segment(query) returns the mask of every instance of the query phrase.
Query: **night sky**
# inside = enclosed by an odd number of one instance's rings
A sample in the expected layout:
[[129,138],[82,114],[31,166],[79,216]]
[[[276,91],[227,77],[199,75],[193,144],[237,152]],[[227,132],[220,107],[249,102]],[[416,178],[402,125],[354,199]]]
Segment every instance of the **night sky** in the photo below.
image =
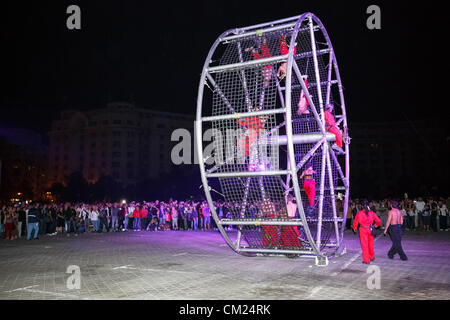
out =
[[[208,1],[72,1],[2,1],[1,24],[2,78],[0,124],[4,126],[17,126],[48,131],[52,119],[58,118],[60,110],[71,108],[85,110],[102,107],[109,101],[132,100],[140,107],[191,114],[195,113],[198,84],[205,57],[216,38],[225,30],[297,15],[309,11],[315,13],[323,22],[334,46],[344,87],[349,122],[405,120],[405,115],[412,119],[441,116],[447,106],[439,100],[439,94],[445,91],[444,83],[436,81],[435,76],[448,71],[444,48],[447,37],[439,37],[445,21],[437,17],[445,12],[430,1],[420,5],[404,1]],[[81,7],[81,30],[67,30],[66,25],[66,7],[75,3]],[[381,7],[381,30],[368,30],[366,8],[373,3]]]

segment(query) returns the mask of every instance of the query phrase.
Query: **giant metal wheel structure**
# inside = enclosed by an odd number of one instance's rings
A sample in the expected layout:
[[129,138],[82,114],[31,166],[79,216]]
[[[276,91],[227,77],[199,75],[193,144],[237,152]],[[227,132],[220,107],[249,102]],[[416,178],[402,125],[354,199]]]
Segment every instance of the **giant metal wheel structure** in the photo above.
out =
[[[321,21],[311,12],[302,15],[243,28],[231,29],[223,33],[212,46],[205,61],[199,85],[195,131],[198,157],[203,187],[214,219],[224,239],[233,250],[244,255],[286,255],[290,257],[304,256],[315,257],[317,265],[328,265],[328,257],[344,253],[343,235],[348,208],[349,192],[349,142],[343,88],[334,51],[328,35]],[[331,133],[325,110],[330,110],[344,142],[343,148],[336,152],[333,143],[337,142],[337,135]],[[306,190],[306,183],[301,184],[302,172],[308,168],[314,172],[307,177],[318,187]],[[286,199],[295,196],[298,208],[296,216],[289,214]],[[225,206],[220,210],[213,205],[213,201],[225,202]],[[214,141],[204,149],[203,141],[210,138]],[[216,185],[220,185],[221,192],[215,190]]]

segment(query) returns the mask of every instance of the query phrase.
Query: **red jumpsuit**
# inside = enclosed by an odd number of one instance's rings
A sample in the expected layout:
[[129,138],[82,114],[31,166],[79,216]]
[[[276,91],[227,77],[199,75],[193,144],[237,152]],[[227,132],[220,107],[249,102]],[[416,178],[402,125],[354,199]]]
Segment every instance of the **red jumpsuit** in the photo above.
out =
[[310,203],[310,207],[314,207],[315,197],[316,192],[315,187],[315,183],[314,179],[305,179],[304,182],[303,187],[304,185],[304,189],[308,197]]
[[366,215],[364,210],[360,210],[356,215],[353,224],[352,228],[356,231],[359,223],[360,227],[360,239],[362,250],[363,258],[363,262],[368,263],[375,258],[374,251],[374,238],[371,234],[370,226],[373,224],[374,220],[377,227],[381,226],[381,221],[374,211],[370,211]]
[[239,139],[238,147],[245,148],[245,155],[249,155],[250,151],[250,147],[256,140],[263,129],[264,125],[263,121],[257,116],[252,117],[246,117],[245,120],[237,120],[238,124],[245,126],[248,130],[248,134],[243,137]]
[[[253,55],[255,60],[261,59],[263,58],[267,58],[271,57],[271,54],[267,43],[262,42],[264,43],[261,46],[261,50],[262,54],[258,53],[260,52],[252,51],[252,55]],[[265,67],[268,69],[272,67],[272,65],[269,65]]]
[[[287,55],[289,50],[286,43],[286,39],[283,34],[280,39],[280,51],[281,55]],[[294,47],[294,56],[296,53],[296,47]]]
[[342,134],[341,132],[335,124],[335,120],[332,114],[328,109],[324,114],[326,125],[327,125],[326,130],[334,134],[336,138],[336,144],[337,146],[342,148]]
[[[300,234],[297,226],[281,226],[280,242],[281,246],[290,247],[300,247],[300,243],[299,238]],[[288,210],[288,216],[291,220],[295,218],[295,211],[293,212],[294,216],[289,216],[289,207]]]
[[[277,246],[277,226],[271,225],[263,225],[261,227],[263,235],[263,245],[265,248],[269,248]],[[263,209],[263,218],[268,219],[273,219],[274,215],[273,214],[275,210],[275,208],[273,208],[273,212],[270,208],[266,209]]]
[[[252,51],[252,56],[253,54],[255,60],[261,59],[263,58],[267,58],[271,57],[271,54],[268,46],[266,42],[262,42],[264,43],[261,45],[261,49],[262,55],[258,52],[254,51]],[[262,70],[262,76],[264,80],[264,87],[268,86],[271,75],[271,71],[272,65],[268,65],[263,69]]]

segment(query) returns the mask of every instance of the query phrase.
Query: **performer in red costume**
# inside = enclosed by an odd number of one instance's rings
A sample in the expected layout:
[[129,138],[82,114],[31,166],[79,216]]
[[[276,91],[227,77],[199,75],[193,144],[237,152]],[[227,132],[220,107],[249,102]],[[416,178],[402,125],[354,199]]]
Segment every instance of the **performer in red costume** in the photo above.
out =
[[306,170],[303,171],[300,177],[300,179],[304,178],[304,189],[308,197],[310,204],[308,208],[307,209],[307,213],[309,217],[313,214],[315,199],[315,181],[313,178],[313,174],[317,173],[313,169],[312,165],[308,165]]
[[[260,53],[254,48],[253,47],[247,48],[244,50],[247,52],[251,50],[252,55],[253,55],[255,60],[257,60],[265,58],[270,58],[271,54],[269,48],[267,44],[267,39],[263,37],[261,48],[261,53]],[[271,79],[272,71],[272,65],[267,65],[262,70],[262,76],[264,80],[264,88],[268,87],[270,79]]]
[[[277,227],[272,225],[262,225],[261,229],[263,233],[263,246],[266,248],[271,248],[277,246]],[[276,210],[275,206],[271,200],[265,197],[261,206],[262,219],[273,219],[275,214]]]
[[245,155],[250,155],[250,147],[257,139],[264,127],[264,125],[268,118],[267,116],[254,116],[252,117],[245,117],[244,120],[238,119],[237,123],[247,128],[247,134],[240,138],[238,144],[239,147],[245,150]]
[[363,205],[364,209],[358,212],[355,217],[353,223],[352,228],[355,232],[359,224],[360,228],[359,230],[360,236],[360,240],[362,249],[363,259],[363,263],[368,264],[375,259],[374,250],[374,238],[371,234],[371,227],[374,222],[377,227],[381,226],[381,221],[375,212],[371,211],[369,205],[366,200]]
[[[281,246],[290,247],[300,247],[299,235],[299,231],[297,226],[281,226],[281,230],[280,241]],[[288,195],[287,200],[287,214],[289,219],[293,219],[296,218],[297,204],[293,202],[294,198],[292,195]]]
[[343,144],[342,143],[342,134],[338,127],[336,125],[334,117],[332,113],[334,106],[330,104],[328,104],[325,113],[324,111],[324,116],[326,124],[326,130],[334,134],[336,138],[336,140],[335,144],[333,144],[332,148],[338,152],[338,154],[343,154],[344,152],[342,148]]

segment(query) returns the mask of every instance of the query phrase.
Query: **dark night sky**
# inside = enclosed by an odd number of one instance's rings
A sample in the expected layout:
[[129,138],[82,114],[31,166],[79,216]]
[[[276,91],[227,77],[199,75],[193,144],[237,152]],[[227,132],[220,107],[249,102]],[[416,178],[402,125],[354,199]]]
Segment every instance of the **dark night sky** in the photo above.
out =
[[[211,1],[160,1],[156,6],[155,1],[72,1],[7,1],[2,3],[1,18],[2,55],[0,120],[2,125],[40,128],[47,132],[51,120],[58,117],[58,111],[67,108],[90,109],[104,106],[107,101],[133,99],[139,107],[194,114],[199,78],[205,58],[213,42],[225,30],[297,15],[307,11],[315,13],[323,22],[331,38],[337,57],[345,90],[349,121],[392,120],[405,120],[402,111],[411,119],[438,116],[445,111],[445,105],[439,101],[437,86],[443,88],[442,83],[435,83],[434,75],[447,71],[444,47],[445,38],[437,36],[444,21],[436,17],[444,11],[429,1],[419,5],[404,1]],[[71,4],[80,5],[82,14],[82,28],[79,32],[66,29],[66,7]],[[380,5],[382,15],[382,29],[371,31],[366,28],[366,8],[371,4]]]

